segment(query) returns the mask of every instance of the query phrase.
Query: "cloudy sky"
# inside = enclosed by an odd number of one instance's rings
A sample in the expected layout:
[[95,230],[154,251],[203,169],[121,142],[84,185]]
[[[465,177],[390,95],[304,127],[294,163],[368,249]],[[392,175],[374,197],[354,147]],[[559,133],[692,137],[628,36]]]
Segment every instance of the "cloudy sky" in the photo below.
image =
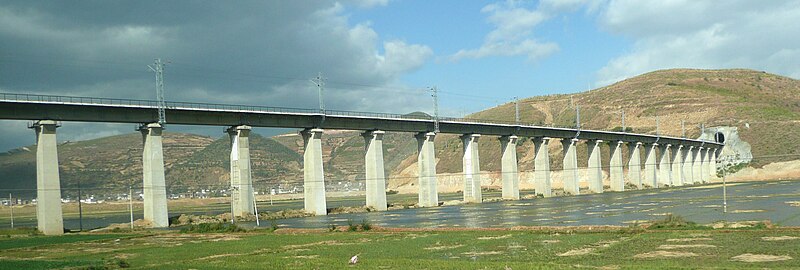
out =
[[[0,92],[148,99],[155,99],[154,77],[147,67],[156,57],[168,60],[165,77],[168,100],[312,108],[318,107],[316,88],[308,80],[321,72],[327,79],[325,105],[329,109],[404,113],[414,111],[432,111],[432,101],[425,89],[436,85],[441,91],[442,114],[455,116],[479,110],[520,97],[584,91],[653,70],[668,68],[751,68],[800,79],[800,27],[795,26],[800,15],[800,1],[699,1],[695,0],[619,1],[564,1],[359,0],[327,1],[103,1],[0,1]],[[59,131],[59,140],[81,140],[133,131],[133,125],[66,123]],[[0,152],[33,143],[34,137],[24,121],[0,121]],[[221,129],[171,126],[167,129],[221,136]],[[282,131],[258,130],[268,134]]]

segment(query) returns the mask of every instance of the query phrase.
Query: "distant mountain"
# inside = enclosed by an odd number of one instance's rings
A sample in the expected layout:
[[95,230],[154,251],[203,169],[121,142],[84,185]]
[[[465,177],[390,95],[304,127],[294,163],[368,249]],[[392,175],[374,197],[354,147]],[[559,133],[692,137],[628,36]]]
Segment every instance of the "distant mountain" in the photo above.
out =
[[[686,128],[686,136],[692,138],[700,136],[700,124],[710,127],[729,126],[738,128],[740,138],[751,145],[754,159],[750,166],[758,167],[777,162],[800,159],[800,81],[759,71],[737,69],[727,70],[706,70],[674,69],[651,72],[591,91],[567,95],[553,95],[528,98],[520,101],[521,122],[544,125],[575,126],[576,106],[580,107],[581,127],[585,129],[612,130],[621,128],[621,115],[624,110],[626,127],[638,133],[655,133],[657,115],[660,135],[682,136],[681,120]],[[76,187],[79,179],[83,187],[127,189],[129,183],[141,183],[141,135],[127,134],[80,142],[70,142],[59,146],[62,186],[67,189]],[[228,182],[229,139],[225,137],[217,139],[190,134],[166,133],[164,139],[165,164],[167,169],[167,182],[172,190],[180,190],[190,186],[225,186]],[[282,186],[302,186],[302,138],[295,133],[266,138],[253,134],[251,141],[253,176],[257,187]],[[326,178],[332,184],[363,180],[364,140],[357,131],[342,131],[326,130],[323,140],[323,155]],[[386,170],[390,178],[390,188],[412,188],[416,180],[416,142],[411,133],[389,132],[384,139]],[[35,182],[35,145],[0,154],[0,188],[15,189],[34,189]],[[437,173],[461,173],[462,145],[457,135],[443,134],[436,137]],[[496,172],[500,171],[500,147],[496,137],[485,136],[479,141],[482,170]],[[473,114],[467,117],[487,120],[514,121],[514,104],[508,103]],[[521,171],[533,170],[533,144],[523,137],[517,147]],[[554,140],[551,144],[551,160],[554,171],[561,167],[561,144]],[[585,164],[587,149],[581,145],[578,149],[579,164]],[[407,115],[422,118],[431,117],[424,113],[416,112]],[[608,161],[608,152],[603,150],[603,161]]]

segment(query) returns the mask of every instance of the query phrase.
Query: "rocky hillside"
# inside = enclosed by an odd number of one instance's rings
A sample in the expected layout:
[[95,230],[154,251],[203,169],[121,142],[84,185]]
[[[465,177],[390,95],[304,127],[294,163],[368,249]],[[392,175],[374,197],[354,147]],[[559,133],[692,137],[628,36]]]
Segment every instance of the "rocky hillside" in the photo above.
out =
[[[682,136],[682,120],[688,137],[700,137],[700,126],[736,128],[741,139],[752,146],[753,161],[747,165],[758,169],[768,164],[800,159],[800,81],[759,71],[745,70],[698,70],[678,69],[651,72],[598,89],[577,94],[534,97],[521,100],[520,109],[522,122],[542,125],[575,126],[575,107],[580,106],[582,128],[606,130],[620,129],[623,110],[627,127],[638,133],[656,133],[656,117],[658,117],[660,135]],[[59,147],[62,186],[68,189],[76,186],[79,180],[84,187],[111,187],[122,188],[141,181],[141,138],[139,134],[128,134],[87,141],[65,143]],[[194,187],[225,186],[228,180],[229,141],[227,137],[217,139],[189,134],[165,133],[164,145],[168,184],[173,191]],[[257,188],[302,186],[302,138],[294,133],[269,138],[253,135],[251,141],[253,175]],[[322,137],[326,177],[331,186],[349,182],[362,182],[364,141],[357,131],[329,131]],[[416,180],[416,142],[410,133],[387,133],[384,140],[386,167],[391,188],[412,188]],[[31,189],[35,187],[35,155],[33,145],[0,155],[0,188],[17,189]],[[456,176],[461,172],[461,143],[457,135],[442,134],[436,138],[437,172]],[[500,168],[500,146],[496,137],[486,136],[480,138],[481,166],[488,174],[488,178],[497,179]],[[514,104],[508,103],[473,114],[470,118],[509,121],[514,120]],[[534,144],[524,137],[517,146],[521,172],[533,169],[532,153]],[[561,168],[561,144],[557,141],[551,141],[552,166],[555,171]],[[578,147],[579,164],[585,164],[587,152],[585,144]],[[608,160],[608,151],[604,150],[603,162]],[[443,183],[450,178],[442,176]],[[496,180],[488,185],[498,184]]]

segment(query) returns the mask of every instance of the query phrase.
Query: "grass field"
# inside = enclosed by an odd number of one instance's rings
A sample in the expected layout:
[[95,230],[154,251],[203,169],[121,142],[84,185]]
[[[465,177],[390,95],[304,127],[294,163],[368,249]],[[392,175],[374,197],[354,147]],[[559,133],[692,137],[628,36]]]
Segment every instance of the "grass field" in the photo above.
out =
[[[370,231],[278,230],[274,232],[266,230],[232,233],[183,233],[172,231],[152,231],[121,234],[75,234],[53,237],[30,235],[25,231],[0,231],[0,269],[113,269],[120,268],[143,269],[519,269],[659,269],[683,268],[730,269],[763,268],[800,268],[800,230],[793,228],[714,230],[702,227],[674,230],[662,230],[634,228],[580,227],[555,227],[494,230],[402,230],[377,228]],[[349,265],[348,260],[357,253],[360,259],[356,265]]]

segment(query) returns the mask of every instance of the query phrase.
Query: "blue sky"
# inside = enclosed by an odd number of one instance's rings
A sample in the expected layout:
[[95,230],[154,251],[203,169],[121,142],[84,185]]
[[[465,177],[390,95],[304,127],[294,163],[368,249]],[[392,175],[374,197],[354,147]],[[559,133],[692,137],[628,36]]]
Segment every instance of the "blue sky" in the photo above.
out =
[[[717,1],[675,0],[641,1],[626,0],[456,1],[367,0],[245,1],[116,1],[90,0],[77,2],[49,1],[7,1],[0,3],[0,92],[147,99],[154,99],[153,75],[145,67],[158,57],[170,61],[166,72],[167,100],[309,108],[317,108],[317,90],[308,80],[320,71],[327,79],[325,104],[327,109],[400,113],[419,111],[432,112],[432,101],[425,88],[436,85],[441,91],[441,114],[452,116],[475,112],[514,98],[585,91],[651,71],[670,68],[745,68],[765,71],[798,79],[800,73],[800,27],[795,26],[800,14],[800,0],[751,1],[741,0]],[[60,129],[59,140],[81,140],[131,132],[131,125],[78,123],[69,123]],[[24,121],[0,121],[0,151],[30,144],[34,141]],[[170,126],[168,131],[221,136],[218,128]],[[288,131],[260,129],[256,131],[268,135]]]

